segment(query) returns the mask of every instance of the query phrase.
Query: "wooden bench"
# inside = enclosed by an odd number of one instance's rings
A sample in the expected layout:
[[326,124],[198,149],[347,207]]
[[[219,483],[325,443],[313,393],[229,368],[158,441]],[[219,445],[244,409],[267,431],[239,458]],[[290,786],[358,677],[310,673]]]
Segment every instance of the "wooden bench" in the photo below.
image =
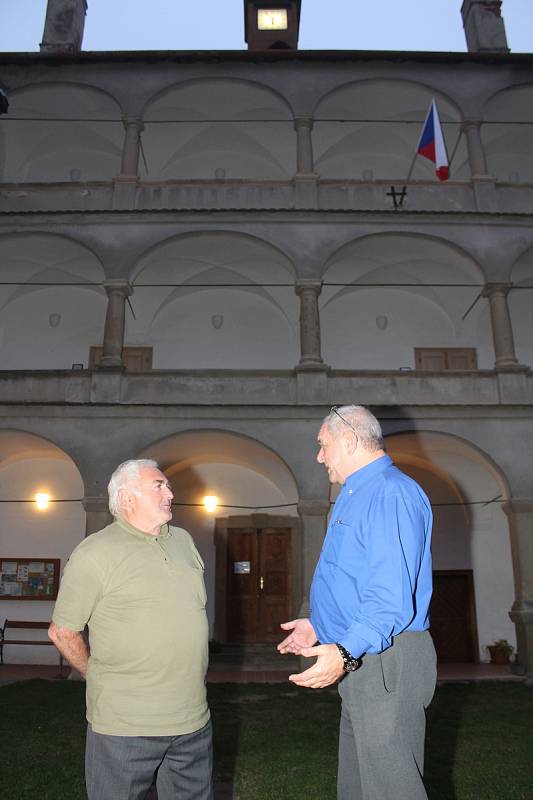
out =
[[[47,639],[30,639],[6,638],[6,632],[13,629],[40,630],[47,630],[50,624],[50,621],[34,621],[10,620],[6,619],[3,627],[0,627],[0,664],[4,665],[3,656],[3,650],[6,645],[55,646],[51,640]],[[59,654],[60,671],[63,672],[63,656]]]

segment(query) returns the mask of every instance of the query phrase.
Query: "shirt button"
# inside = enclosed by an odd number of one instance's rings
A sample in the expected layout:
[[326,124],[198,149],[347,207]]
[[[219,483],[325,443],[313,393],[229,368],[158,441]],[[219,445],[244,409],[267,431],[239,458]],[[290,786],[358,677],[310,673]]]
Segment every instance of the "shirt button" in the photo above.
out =
[[349,489],[348,491],[348,495],[349,494],[351,495],[353,492],[353,490]]

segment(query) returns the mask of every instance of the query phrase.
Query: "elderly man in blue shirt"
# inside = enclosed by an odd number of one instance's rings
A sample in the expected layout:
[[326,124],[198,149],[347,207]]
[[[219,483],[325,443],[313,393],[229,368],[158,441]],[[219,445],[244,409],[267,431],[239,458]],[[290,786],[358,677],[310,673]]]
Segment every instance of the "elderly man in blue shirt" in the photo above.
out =
[[424,755],[425,711],[433,696],[436,680],[436,655],[429,632],[429,606],[432,590],[431,541],[432,514],[429,500],[418,484],[395,467],[385,452],[380,424],[364,406],[333,407],[321,426],[318,438],[319,449],[317,460],[326,466],[330,481],[342,485],[330,519],[324,543],[311,586],[311,618],[294,620],[281,625],[290,634],[277,646],[280,653],[292,653],[318,659],[308,670],[289,677],[297,685],[319,689],[338,681],[342,704],[340,728],[337,800],[422,800],[427,798],[422,779]]

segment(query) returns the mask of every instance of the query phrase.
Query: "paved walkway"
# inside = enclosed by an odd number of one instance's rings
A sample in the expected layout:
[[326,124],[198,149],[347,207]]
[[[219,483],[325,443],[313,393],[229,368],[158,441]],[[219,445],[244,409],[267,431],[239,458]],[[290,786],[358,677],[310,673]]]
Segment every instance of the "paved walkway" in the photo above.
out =
[[[288,680],[289,675],[300,670],[298,660],[293,658],[287,667],[281,656],[276,656],[282,663],[274,666],[271,661],[264,666],[254,662],[236,662],[220,659],[215,655],[212,659],[207,678],[211,683],[282,683]],[[520,682],[526,679],[522,676],[512,674],[510,665],[471,664],[441,664],[438,668],[438,682],[459,682],[493,680]],[[58,665],[5,664],[0,667],[0,685],[37,678],[52,680],[66,679],[71,671],[65,666],[61,674]]]

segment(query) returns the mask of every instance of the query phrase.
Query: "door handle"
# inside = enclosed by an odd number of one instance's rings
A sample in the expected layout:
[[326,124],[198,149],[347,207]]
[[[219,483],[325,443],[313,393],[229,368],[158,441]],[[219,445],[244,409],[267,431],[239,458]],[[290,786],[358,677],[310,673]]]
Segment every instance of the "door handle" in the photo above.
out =
[[264,586],[264,579],[262,575],[260,578],[260,590],[263,590]]

